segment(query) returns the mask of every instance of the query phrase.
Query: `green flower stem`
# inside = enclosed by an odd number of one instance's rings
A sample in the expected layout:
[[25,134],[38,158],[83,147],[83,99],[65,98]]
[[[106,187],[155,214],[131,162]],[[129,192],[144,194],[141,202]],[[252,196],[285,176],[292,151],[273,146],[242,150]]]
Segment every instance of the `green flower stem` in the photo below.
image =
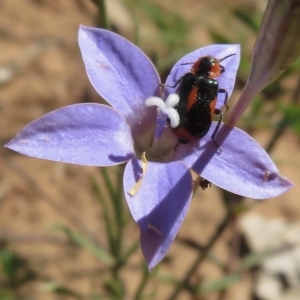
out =
[[125,265],[126,265],[127,261],[128,261],[132,254],[134,254],[137,249],[139,249],[139,242],[138,240],[136,241],[126,250],[125,254],[123,254],[122,259],[120,263],[120,268]]
[[143,260],[142,265],[143,270],[142,271],[142,275],[140,283],[135,294],[133,298],[134,300],[138,300],[143,299],[143,295],[142,295],[148,281],[150,277],[150,273]]
[[92,178],[91,181],[92,181],[92,185],[97,197],[96,198],[99,202],[102,208],[103,215],[106,231],[106,238],[107,236],[110,252],[111,253],[113,253],[112,250],[114,247],[114,236],[111,219],[108,206],[106,202],[105,198],[98,184],[94,178]]
[[123,169],[120,165],[117,170],[117,183],[115,199],[116,206],[115,207],[115,213],[116,229],[117,227],[116,234],[116,240],[115,247],[117,248],[118,258],[121,264],[121,260],[122,262],[121,256],[122,256],[121,252],[123,248],[123,241],[125,225],[124,211],[123,186]]
[[112,222],[115,226],[113,241],[113,246],[111,250],[113,254],[117,261],[119,261],[121,256],[121,252],[122,246],[121,248],[123,233],[124,226],[123,205],[123,199],[121,195],[122,185],[123,184],[122,179],[123,178],[122,173],[120,169],[118,169],[117,182],[114,184],[106,168],[100,168],[100,170],[109,193],[113,208],[113,215],[108,222]]
[[97,27],[105,29],[109,29],[109,25],[107,16],[107,12],[106,7],[105,0],[93,0],[93,1],[97,7],[98,11],[98,16],[96,22]]

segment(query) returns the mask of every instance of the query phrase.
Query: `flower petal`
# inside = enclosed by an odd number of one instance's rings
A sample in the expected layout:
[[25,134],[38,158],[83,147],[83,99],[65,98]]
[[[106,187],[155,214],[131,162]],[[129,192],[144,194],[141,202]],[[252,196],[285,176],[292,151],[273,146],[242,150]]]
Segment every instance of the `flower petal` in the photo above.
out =
[[150,270],[156,266],[163,258],[166,254],[178,231],[184,219],[189,207],[192,195],[192,178],[190,172],[182,162],[174,162],[165,164],[149,162],[140,188],[134,197],[130,196],[128,192],[136,183],[141,177],[141,173],[140,161],[132,158],[126,166],[124,174],[124,188],[127,202],[134,219],[138,224],[141,232],[141,248]]
[[149,96],[159,95],[159,86],[160,80],[157,72],[154,66],[147,56],[136,46],[124,38],[110,31],[102,29],[81,26],[79,32],[79,44],[88,76],[96,91],[117,110],[126,116],[133,114],[133,109],[146,110],[144,103]]
[[176,153],[177,159],[182,159],[191,168],[212,183],[220,187],[233,193],[252,198],[259,199],[263,199],[275,197],[285,192],[292,187],[291,182],[280,175],[278,170],[269,156],[259,144],[245,132],[235,127],[233,128],[227,125],[222,125],[216,137],[216,141],[222,147],[220,152],[212,142],[211,137],[217,123],[213,123],[212,127],[206,136],[200,140],[197,144],[183,145],[178,146]]
[[88,76],[91,82],[98,93],[126,118],[127,122],[131,128],[131,132],[135,143],[135,148],[138,153],[141,153],[151,146],[155,130],[157,111],[154,107],[149,108],[145,104],[146,99],[152,96],[159,95],[160,91],[159,84],[160,80],[157,71],[147,56],[138,48],[130,42],[122,37],[110,31],[100,29],[81,26],[79,32],[79,44]]
[[[166,85],[173,85],[186,73],[190,71],[193,63],[195,62],[201,57],[206,56],[212,56],[220,59],[230,54],[237,54],[227,58],[220,64],[225,68],[225,72],[221,74],[217,80],[219,84],[219,88],[224,88],[228,93],[229,98],[235,85],[236,75],[240,60],[240,46],[236,44],[231,45],[212,45],[201,48],[194,51],[186,55],[177,62],[172,69],[166,81]],[[224,103],[224,97],[218,97],[217,108],[221,107]],[[166,92],[166,96],[173,92],[177,89],[167,88],[166,86],[165,90]],[[185,63],[192,63],[190,64],[185,65]]]
[[79,104],[67,106],[49,113],[34,121],[29,124],[20,131],[13,140],[8,143],[6,147],[28,156],[56,161],[82,165],[95,166],[106,166],[119,164],[125,162],[134,156],[133,144],[129,127],[122,115],[109,106],[92,103],[86,104]]

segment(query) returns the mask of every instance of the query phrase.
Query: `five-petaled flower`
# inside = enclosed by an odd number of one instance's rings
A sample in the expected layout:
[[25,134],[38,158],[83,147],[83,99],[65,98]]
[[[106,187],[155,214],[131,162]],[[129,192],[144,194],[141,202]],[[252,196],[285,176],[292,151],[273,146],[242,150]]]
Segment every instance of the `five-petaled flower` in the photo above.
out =
[[[95,89],[111,106],[93,103],[87,103],[70,105],[49,113],[32,122],[19,132],[13,140],[5,146],[28,156],[56,161],[91,166],[110,166],[127,162],[123,181],[125,197],[132,215],[140,228],[142,251],[150,270],[162,260],[175,237],[183,221],[189,207],[193,190],[193,182],[190,170],[194,171],[213,184],[234,193],[253,198],[260,199],[275,197],[292,187],[290,182],[279,175],[277,169],[266,152],[247,134],[241,130],[223,124],[215,138],[223,151],[218,150],[211,140],[211,135],[217,123],[213,123],[208,134],[201,139],[179,146],[174,150],[177,140],[170,127],[163,112],[144,104],[149,97],[159,97],[165,99],[176,90],[169,88],[161,89],[159,77],[155,68],[148,58],[133,44],[116,34],[105,30],[85,27],[81,26],[79,33],[79,43],[88,76]],[[230,96],[234,85],[240,54],[239,45],[214,45],[199,49],[183,57],[173,68],[165,83],[172,85],[192,67],[186,63],[195,62],[199,57],[208,55],[220,58],[236,53],[222,63],[226,70],[218,79],[219,86],[227,90]],[[218,99],[217,108],[223,104]]]

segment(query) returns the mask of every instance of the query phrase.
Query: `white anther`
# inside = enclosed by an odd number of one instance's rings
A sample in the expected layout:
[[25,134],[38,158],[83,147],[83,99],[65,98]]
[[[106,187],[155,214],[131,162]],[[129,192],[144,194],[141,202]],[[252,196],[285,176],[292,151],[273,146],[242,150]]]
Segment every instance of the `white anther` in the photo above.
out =
[[173,108],[170,107],[165,109],[164,113],[169,117],[170,123],[171,128],[175,128],[179,125],[180,121],[180,118],[178,112]]
[[173,107],[178,104],[179,100],[180,99],[178,94],[177,93],[173,93],[171,94],[167,97],[167,98],[165,102],[167,107]]
[[158,97],[148,97],[150,98],[146,99],[146,103],[145,101],[146,106],[156,106],[163,111],[164,110],[166,106],[164,101],[162,101],[164,100]]
[[148,98],[145,102],[146,106],[157,106],[163,113],[167,115],[170,121],[170,124],[171,128],[175,128],[179,125],[180,121],[180,118],[178,112],[174,107],[178,104],[179,100],[179,95],[175,93],[171,93],[167,98],[166,101],[158,97],[152,97]]

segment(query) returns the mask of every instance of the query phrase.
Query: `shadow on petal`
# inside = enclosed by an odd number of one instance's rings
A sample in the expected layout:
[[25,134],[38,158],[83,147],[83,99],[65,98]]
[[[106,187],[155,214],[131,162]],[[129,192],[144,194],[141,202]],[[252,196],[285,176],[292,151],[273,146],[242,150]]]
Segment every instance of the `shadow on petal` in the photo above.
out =
[[119,156],[111,154],[109,155],[109,159],[117,164],[123,163],[127,161],[128,161],[134,157],[134,154],[130,153],[124,156]]
[[140,165],[138,160],[132,160],[134,175],[133,173],[135,181],[138,182],[142,175],[142,169],[141,165]]
[[[185,171],[178,174],[175,177],[177,181],[169,188],[164,198],[160,199],[158,204],[146,215],[138,220],[138,224],[141,232],[141,248],[148,265],[149,271],[153,268],[163,259],[176,236],[181,226],[189,207],[192,195],[192,178],[189,170],[185,168]],[[159,189],[160,185],[155,188]]]
[[230,133],[233,128],[227,125],[223,125],[219,130],[217,135],[216,136],[216,141],[220,147],[220,149],[219,149],[213,144],[212,140],[205,145],[205,147],[201,147],[201,149],[204,149],[197,160],[192,167],[192,169],[196,171],[197,173],[202,174],[202,173],[206,166],[215,155],[222,155],[222,152],[219,151],[221,151],[223,142],[224,142]]
[[211,142],[207,143],[207,147],[201,152],[197,158],[196,154],[193,159],[189,161],[189,165],[193,170],[212,183],[230,192],[247,197],[258,199],[265,199],[275,197],[285,192],[293,186],[290,181],[286,178],[280,175],[277,168],[265,150],[252,138],[247,134],[241,130],[224,124],[220,129],[216,137],[216,141],[223,150],[218,153],[216,148]]

